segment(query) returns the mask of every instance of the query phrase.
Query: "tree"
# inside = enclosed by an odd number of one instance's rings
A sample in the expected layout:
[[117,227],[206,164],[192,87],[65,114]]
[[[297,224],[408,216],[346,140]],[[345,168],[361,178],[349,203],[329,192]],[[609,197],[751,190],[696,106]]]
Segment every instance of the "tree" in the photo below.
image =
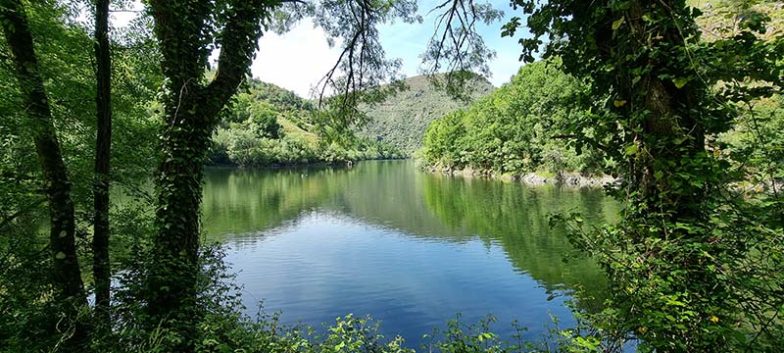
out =
[[[632,331],[643,341],[643,348],[659,351],[719,351],[753,349],[764,350],[780,346],[780,326],[774,318],[781,312],[780,276],[781,226],[765,214],[771,210],[747,201],[748,195],[739,194],[733,184],[745,178],[743,168],[731,169],[731,160],[721,154],[722,146],[714,142],[716,136],[732,128],[737,112],[730,104],[746,94],[770,94],[780,82],[780,54],[772,54],[776,45],[760,44],[749,31],[725,41],[702,43],[695,19],[700,13],[681,0],[586,2],[569,0],[534,1],[518,0],[513,3],[529,15],[527,24],[532,36],[521,40],[524,60],[532,61],[541,48],[546,57],[562,57],[566,71],[590,82],[597,112],[574,126],[580,143],[597,146],[623,166],[623,187],[615,194],[626,202],[623,222],[597,233],[577,232],[576,241],[604,264],[615,286],[612,305],[617,310],[600,319],[606,332],[615,331],[621,339]],[[748,79],[760,80],[761,89],[725,89],[717,93],[720,81],[736,82]],[[512,35],[521,24],[518,17],[505,26],[505,35]],[[781,204],[763,194],[750,196]],[[750,22],[748,30],[760,27]]]
[[96,98],[97,124],[95,166],[95,179],[93,188],[94,200],[93,238],[92,242],[93,258],[93,274],[95,285],[95,308],[98,320],[103,325],[108,327],[110,323],[110,288],[111,268],[109,258],[109,209],[110,203],[109,196],[112,124],[111,93],[111,51],[109,39],[109,29],[108,25],[110,0],[97,0],[95,6],[95,54],[97,66],[96,72],[97,90]]
[[74,204],[71,198],[71,184],[54,128],[51,110],[42,78],[40,74],[32,36],[29,27],[24,5],[20,0],[3,0],[0,4],[0,20],[7,43],[11,50],[15,67],[15,75],[24,98],[27,116],[32,127],[34,141],[38,158],[43,174],[43,183],[49,207],[50,228],[49,245],[53,266],[52,281],[58,303],[67,322],[73,325],[73,334],[65,340],[65,349],[78,352],[87,339],[87,325],[78,318],[80,310],[86,307],[87,303],[76,251]]
[[[161,160],[156,173],[156,233],[153,240],[152,259],[146,279],[147,309],[152,325],[158,325],[173,336],[168,343],[171,351],[193,351],[198,313],[195,306],[199,247],[202,167],[219,114],[245,77],[264,27],[272,24],[273,12],[284,9],[284,2],[264,0],[190,1],[153,0],[148,4],[155,23],[154,30],[162,55],[161,67],[166,79],[164,126],[161,135]],[[376,25],[393,17],[405,17],[415,9],[414,2],[402,1],[389,5],[360,0],[356,2],[321,3],[307,6],[296,3],[290,18],[296,19],[305,13],[315,14],[317,23],[332,36],[344,39],[342,53],[336,65],[325,78],[322,93],[328,87],[339,88],[335,92],[344,92],[341,99],[334,99],[338,107],[346,108],[371,96],[372,89],[393,72],[396,63],[383,60],[383,50],[379,47]],[[207,59],[214,47],[221,48],[215,77],[206,83]]]
[[232,2],[224,14],[225,26],[221,36],[222,49],[215,78],[208,84],[203,84],[208,50],[205,36],[211,29],[211,12],[214,4],[208,1],[151,1],[149,5],[155,21],[155,32],[163,57],[161,64],[163,72],[167,79],[164,117],[166,125],[161,135],[162,154],[156,177],[157,202],[156,219],[157,232],[154,237],[153,255],[147,277],[148,311],[152,323],[179,335],[171,343],[171,351],[192,351],[195,338],[197,314],[195,306],[198,269],[199,221],[201,198],[202,164],[209,146],[212,130],[217,124],[218,114],[242,80],[252,58],[261,29],[261,23],[269,14],[268,4],[263,1]]

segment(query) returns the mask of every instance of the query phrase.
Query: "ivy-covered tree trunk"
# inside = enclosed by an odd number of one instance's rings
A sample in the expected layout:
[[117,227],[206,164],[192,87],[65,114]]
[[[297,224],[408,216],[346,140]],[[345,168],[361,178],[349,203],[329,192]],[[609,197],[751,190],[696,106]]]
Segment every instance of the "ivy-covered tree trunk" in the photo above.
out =
[[[303,2],[284,0],[150,0],[149,4],[155,23],[154,31],[162,54],[162,71],[167,78],[164,123],[161,139],[161,160],[156,177],[157,199],[156,224],[157,230],[146,280],[147,308],[152,325],[159,326],[174,338],[168,344],[167,350],[182,352],[192,351],[199,317],[196,307],[199,264],[198,253],[199,246],[202,169],[212,133],[218,122],[218,115],[246,75],[264,25],[271,20],[272,11],[283,3],[298,4]],[[384,60],[377,33],[372,27],[395,16],[414,22],[412,15],[416,8],[414,2],[402,1],[393,5],[362,2],[325,2],[321,10],[300,8],[291,11],[313,12],[330,35],[344,38],[344,50],[333,70],[327,74],[326,81],[338,89],[337,82],[350,84],[339,88],[348,92],[338,103],[345,108],[360,97],[365,89],[377,88],[382,78],[388,77],[396,66],[396,62]],[[206,83],[207,59],[215,46],[221,48],[215,78]],[[345,81],[332,79],[339,67],[347,72]]]
[[[727,343],[745,336],[745,328],[739,329],[745,303],[739,303],[744,284],[731,281],[727,263],[741,262],[750,253],[745,234],[736,234],[726,225],[740,218],[722,194],[727,189],[726,160],[708,153],[706,138],[728,131],[734,116],[712,91],[718,77],[706,75],[716,63],[696,55],[702,43],[695,18],[700,15],[683,0],[634,0],[586,2],[574,0],[514,0],[529,15],[528,26],[535,38],[523,40],[525,57],[530,60],[543,43],[539,38],[548,33],[551,40],[545,44],[547,55],[562,57],[567,72],[591,80],[592,95],[600,99],[597,113],[579,125],[580,143],[598,146],[623,167],[623,188],[617,193],[625,202],[622,221],[597,234],[578,231],[578,244],[595,255],[606,268],[612,281],[612,312],[606,317],[597,317],[599,323],[618,331],[616,337],[625,337],[632,331],[642,341],[642,349],[666,352],[706,352],[727,350]],[[519,24],[518,18],[505,27],[513,32]]]
[[268,8],[277,4],[259,0],[230,2],[220,39],[221,49],[216,76],[209,84],[205,84],[206,60],[210,50],[203,36],[209,30],[212,5],[211,1],[167,0],[150,1],[156,34],[163,54],[162,69],[168,80],[163,130],[161,134],[161,159],[156,176],[157,207],[156,214],[156,231],[146,283],[148,313],[153,327],[160,327],[174,338],[166,343],[168,351],[181,352],[193,352],[199,313],[197,307],[197,279],[200,271],[198,255],[199,247],[203,165],[210,142],[212,133],[218,122],[218,114],[238,88],[251,62],[261,30],[261,23]]
[[[698,156],[705,153],[705,112],[694,107],[705,103],[700,99],[706,97],[707,83],[699,78],[687,79],[697,75],[691,62],[683,58],[687,38],[697,35],[696,23],[685,16],[672,17],[676,9],[683,11],[684,6],[679,1],[667,0],[654,5],[641,1],[629,1],[629,9],[623,13],[621,28],[613,28],[618,22],[609,23],[600,30],[598,37],[605,38],[608,46],[601,52],[603,61],[623,63],[618,58],[635,53],[643,53],[634,64],[616,67],[615,86],[619,88],[616,101],[629,103],[616,107],[629,123],[632,133],[632,150],[628,173],[630,193],[636,193],[645,213],[667,214],[673,222],[701,217],[701,208],[707,183],[691,182],[707,176],[700,175],[708,160]],[[627,41],[620,47],[610,47],[613,36],[618,37],[617,31],[629,31]],[[651,26],[652,18],[669,18],[670,22],[663,19],[658,26]],[[633,67],[644,68],[635,73]]]
[[149,269],[148,288],[150,297],[148,310],[153,323],[172,331],[183,339],[181,343],[170,348],[175,351],[188,351],[192,349],[193,341],[196,337],[196,325],[199,319],[196,303],[196,288],[199,271],[198,252],[199,248],[202,165],[209,144],[215,116],[210,119],[196,112],[202,112],[194,96],[182,97],[186,111],[179,112],[175,104],[168,104],[166,118],[168,123],[162,135],[162,155],[156,182],[158,202],[156,216],[157,231],[155,235],[152,262]]
[[64,349],[79,352],[87,337],[87,327],[78,317],[80,309],[87,308],[87,303],[76,251],[74,206],[71,196],[71,185],[54,127],[51,110],[41,75],[24,6],[20,0],[0,0],[0,20],[7,43],[11,50],[15,67],[15,75],[20,87],[31,129],[38,158],[43,174],[43,183],[49,206],[50,226],[49,248],[52,258],[52,280],[55,298],[67,324],[57,323],[59,327],[74,331],[66,334]]
[[108,21],[110,0],[96,0],[95,17],[95,54],[97,65],[96,75],[97,81],[96,105],[97,111],[97,125],[95,167],[95,178],[93,187],[94,201],[94,231],[92,243],[93,257],[93,276],[95,284],[95,308],[96,316],[100,324],[106,328],[110,326],[110,285],[111,271],[109,253],[109,240],[110,236],[109,215],[110,200],[109,195],[112,124],[111,97],[111,58]]
[[[622,228],[629,239],[625,255],[647,263],[637,271],[610,269],[619,293],[616,299],[625,306],[626,323],[633,327],[653,328],[653,333],[643,335],[652,345],[665,351],[711,351],[725,345],[727,339],[722,335],[703,335],[714,324],[704,318],[719,314],[715,307],[730,307],[721,303],[730,296],[720,277],[706,270],[721,253],[722,244],[710,241],[709,218],[715,206],[709,191],[720,186],[719,163],[706,152],[705,136],[707,132],[717,133],[719,110],[714,108],[707,81],[703,79],[688,54],[688,41],[699,37],[698,30],[687,6],[680,0],[663,0],[655,2],[637,0],[627,2],[628,7],[616,13],[597,30],[597,39],[603,46],[598,59],[612,66],[613,114],[617,114],[628,138],[623,155],[628,169],[625,178],[627,207]],[[661,303],[661,297],[686,304],[695,314],[682,314],[670,305]],[[677,318],[678,324],[663,318],[667,316]],[[700,338],[691,340],[684,337]]]

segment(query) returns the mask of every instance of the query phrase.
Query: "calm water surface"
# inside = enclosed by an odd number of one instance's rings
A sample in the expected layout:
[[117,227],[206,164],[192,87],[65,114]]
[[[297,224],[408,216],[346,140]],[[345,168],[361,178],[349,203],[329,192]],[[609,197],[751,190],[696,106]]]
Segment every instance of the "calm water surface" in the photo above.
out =
[[585,290],[579,305],[591,309],[604,293],[605,280],[598,266],[573,251],[561,229],[549,229],[546,216],[555,212],[578,210],[591,222],[613,221],[618,207],[596,190],[570,190],[551,187],[529,188],[516,183],[443,177],[419,172],[411,161],[361,162],[351,169],[303,169],[270,171],[216,170],[207,171],[204,200],[204,224],[209,240],[224,242],[229,250],[227,260],[238,273],[237,280],[244,286],[243,301],[252,316],[261,301],[266,312],[281,311],[283,323],[303,323],[318,327],[350,312],[358,316],[369,315],[381,322],[381,332],[388,337],[401,334],[412,348],[422,343],[421,337],[461,312],[463,322],[474,323],[490,314],[498,318],[493,331],[511,338],[513,320],[528,328],[525,337],[538,339],[552,327],[551,315],[557,317],[564,328],[575,322],[565,303],[575,297],[575,288]]

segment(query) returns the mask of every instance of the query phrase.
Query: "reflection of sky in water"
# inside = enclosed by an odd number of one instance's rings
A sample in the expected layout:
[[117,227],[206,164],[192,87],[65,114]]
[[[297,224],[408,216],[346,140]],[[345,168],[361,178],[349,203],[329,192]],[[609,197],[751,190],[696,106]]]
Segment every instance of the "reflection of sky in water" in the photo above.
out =
[[420,337],[460,312],[465,323],[473,323],[491,313],[497,317],[496,332],[509,337],[513,333],[511,324],[514,319],[528,329],[527,337],[536,338],[545,333],[551,314],[561,318],[561,325],[570,325],[573,321],[569,310],[565,308],[563,296],[548,301],[548,294],[535,280],[516,271],[499,245],[475,239],[457,243],[409,236],[397,231],[376,227],[347,218],[318,212],[303,216],[296,224],[230,241],[227,260],[239,273],[237,280],[244,285],[243,299],[249,314],[254,315],[258,300],[263,300],[267,312],[282,311],[284,323],[304,323],[317,326],[348,313],[363,316],[368,314],[382,322],[381,331],[388,337],[400,334],[413,346],[418,345]]
[[575,254],[561,229],[550,229],[546,217],[554,212],[580,211],[589,222],[605,220],[617,214],[617,206],[602,196],[601,191],[528,188],[516,183],[441,177],[419,172],[411,162],[363,162],[351,169],[305,169],[270,171],[238,170],[209,170],[206,174],[203,220],[209,240],[225,241],[229,247],[228,261],[240,272],[237,279],[244,286],[243,299],[249,314],[255,315],[258,301],[263,300],[267,312],[282,311],[284,323],[300,322],[315,326],[351,312],[360,316],[369,314],[382,322],[382,331],[388,338],[400,333],[413,347],[418,345],[420,337],[461,312],[464,323],[474,323],[491,313],[499,319],[493,330],[511,339],[513,319],[529,330],[524,336],[538,340],[552,324],[550,314],[559,317],[561,328],[573,324],[573,318],[563,302],[569,298],[560,289],[584,288],[594,299],[579,304],[589,310],[599,304],[605,291],[605,278],[595,264]]

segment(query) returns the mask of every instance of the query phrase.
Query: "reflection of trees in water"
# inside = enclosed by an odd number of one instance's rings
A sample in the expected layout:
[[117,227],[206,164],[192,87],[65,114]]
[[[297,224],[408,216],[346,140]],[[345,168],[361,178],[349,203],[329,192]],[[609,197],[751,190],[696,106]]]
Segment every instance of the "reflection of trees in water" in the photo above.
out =
[[617,207],[597,190],[569,190],[548,186],[530,189],[517,183],[444,177],[417,172],[412,162],[362,162],[350,170],[309,169],[262,171],[213,170],[207,173],[204,201],[205,227],[210,235],[253,233],[274,228],[295,220],[315,209],[343,214],[370,224],[398,230],[411,236],[454,242],[465,241],[477,237],[485,241],[501,245],[515,268],[530,275],[550,291],[583,287],[589,295],[602,297],[605,282],[602,271],[585,257],[578,255],[570,245],[562,227],[550,228],[547,215],[557,212],[579,211],[588,222],[599,222],[616,217]]
[[597,190],[568,190],[550,186],[528,188],[516,183],[504,183],[484,180],[447,178],[433,175],[425,181],[425,199],[432,212],[456,229],[466,229],[481,238],[500,243],[514,266],[519,270],[527,273],[549,290],[581,288],[585,289],[585,295],[601,298],[605,292],[606,280],[601,270],[590,260],[576,252],[567,239],[564,227],[550,227],[547,217],[553,213],[575,211],[581,212],[588,221],[595,223],[614,218],[605,214],[615,212],[615,206]]
[[205,230],[210,238],[219,239],[229,234],[238,234],[249,233],[277,227],[290,220],[298,218],[301,213],[319,207],[342,189],[341,181],[349,171],[324,169],[250,170],[227,170],[217,169],[207,171],[205,179],[203,209]]

